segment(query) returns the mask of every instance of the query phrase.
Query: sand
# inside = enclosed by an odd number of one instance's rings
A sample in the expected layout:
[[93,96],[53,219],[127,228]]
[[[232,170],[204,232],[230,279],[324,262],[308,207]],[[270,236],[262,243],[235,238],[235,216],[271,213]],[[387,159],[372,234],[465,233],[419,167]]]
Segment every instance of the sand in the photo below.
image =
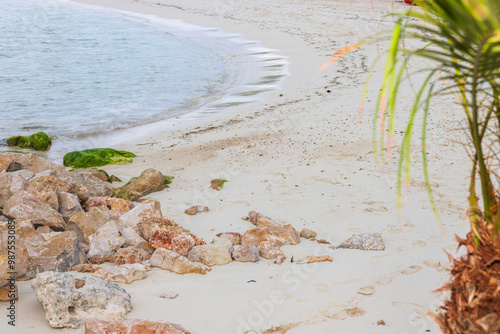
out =
[[[392,159],[384,166],[374,160],[371,133],[371,121],[382,65],[378,66],[368,93],[367,108],[361,122],[358,113],[362,90],[368,68],[387,44],[373,45],[354,52],[322,73],[315,72],[336,50],[380,29],[390,29],[392,22],[385,14],[407,8],[401,1],[375,1],[374,6],[334,0],[211,1],[193,0],[81,0],[86,3],[172,18],[240,34],[288,57],[290,73],[280,89],[263,94],[261,101],[233,108],[211,118],[146,135],[135,142],[124,142],[117,146],[139,154],[134,163],[124,166],[110,166],[105,169],[126,181],[150,166],[175,177],[170,189],[147,196],[161,201],[163,213],[210,242],[218,232],[233,231],[242,233],[253,226],[240,218],[255,210],[300,229],[304,227],[317,231],[318,237],[336,244],[359,232],[380,232],[387,248],[383,251],[337,250],[304,239],[300,245],[282,247],[288,259],[280,266],[267,259],[255,264],[235,263],[215,268],[206,275],[180,275],[157,269],[148,273],[147,279],[123,286],[132,296],[133,310],[127,317],[170,321],[180,324],[193,333],[440,333],[439,329],[425,313],[435,310],[442,296],[432,292],[449,279],[446,251],[453,254],[456,249],[455,234],[464,236],[469,226],[464,222],[468,177],[468,159],[463,147],[455,142],[463,137],[460,127],[460,109],[451,97],[434,102],[430,116],[428,152],[430,177],[446,234],[442,234],[428,202],[420,166],[419,131],[415,135],[414,167],[407,200],[399,217],[396,202],[396,147]],[[55,330],[50,328],[28,282],[21,282],[16,329],[9,328],[4,321],[0,322],[0,333],[83,333],[83,330]],[[422,79],[417,76],[403,88],[398,109],[400,115],[395,142],[399,142],[414,91]],[[289,260],[314,255],[330,254],[334,261],[308,265],[297,265]],[[193,216],[183,214],[185,208],[196,204],[207,205],[211,211]],[[208,188],[210,179],[220,177],[230,180],[219,193]],[[159,298],[163,292],[179,293],[175,300]],[[412,64],[416,71],[423,64]]]

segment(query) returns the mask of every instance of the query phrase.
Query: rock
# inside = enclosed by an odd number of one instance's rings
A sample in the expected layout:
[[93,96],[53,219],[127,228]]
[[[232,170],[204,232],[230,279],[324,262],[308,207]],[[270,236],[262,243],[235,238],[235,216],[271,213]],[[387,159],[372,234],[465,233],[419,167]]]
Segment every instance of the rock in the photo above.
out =
[[45,192],[54,192],[59,195],[64,192],[71,193],[78,196],[79,200],[83,202],[87,201],[89,199],[89,195],[88,190],[79,184],[63,180],[57,179],[56,177],[49,175],[43,175],[41,176],[37,176],[31,179],[28,184],[27,191],[31,192],[35,194],[41,194]]
[[52,227],[58,229],[64,229],[66,223],[60,213],[53,209],[47,204],[43,202],[40,198],[33,194],[26,191],[18,191],[6,202],[4,209],[3,214],[9,218],[14,219],[23,219],[30,220],[35,225],[42,225]]
[[139,177],[131,180],[123,187],[115,188],[113,195],[114,197],[121,198],[126,200],[135,201],[141,197],[142,197],[153,192],[160,191],[166,188],[166,179],[164,175],[160,172],[152,168],[143,171]]
[[264,215],[255,211],[250,211],[248,216],[248,220],[253,224],[257,226],[259,226],[262,224],[266,226],[281,226],[283,225],[273,221],[271,218]]
[[236,232],[223,232],[225,233],[220,233],[215,236],[220,237],[224,237],[230,240],[233,246],[237,245],[241,245],[241,240],[242,236],[240,233]]
[[97,230],[94,234],[89,237],[89,251],[88,253],[89,257],[93,257],[95,255],[103,252],[107,252],[114,251],[122,246],[126,241],[123,235],[121,227],[114,221],[110,221],[104,225]]
[[385,246],[382,238],[379,233],[361,233],[353,236],[340,244],[336,248],[358,249],[365,250],[385,250]]
[[57,193],[55,192],[45,192],[41,193],[38,193],[37,195],[42,201],[46,203],[53,209],[59,212],[59,197]]
[[23,148],[29,148],[33,149],[37,151],[46,151],[50,149],[52,142],[48,135],[43,132],[38,132],[29,136],[14,136],[7,139],[7,146],[17,146]]
[[[111,184],[105,180],[104,181],[98,177],[97,177],[95,173],[87,169],[88,170],[78,170],[70,172],[63,170],[57,170],[53,175],[59,179],[78,184],[82,186],[87,189],[89,197],[107,197],[112,196],[113,192],[113,188]],[[101,173],[96,171],[94,172]]]
[[11,172],[12,175],[15,175],[23,177],[25,180],[29,180],[35,176],[35,173],[32,172],[27,170],[19,170],[17,171]]
[[0,153],[0,172],[5,171],[8,169],[14,159],[14,155],[9,154],[5,153]]
[[309,239],[316,238],[317,234],[317,233],[309,229],[303,228],[300,233],[300,236],[304,238]]
[[107,262],[114,263],[116,259],[115,252],[111,251],[104,251],[106,252],[101,252],[94,255],[89,258],[90,263],[93,264],[101,264],[105,262]]
[[116,251],[115,256],[115,265],[129,264],[138,263],[142,263],[142,261],[148,260],[152,257],[144,249],[133,247],[128,247],[126,248],[121,248]]
[[197,213],[204,212],[208,212],[209,210],[210,209],[206,206],[198,205],[194,205],[196,206],[191,206],[191,207],[185,210],[185,213],[189,215],[196,215]]
[[139,230],[142,235],[146,240],[150,240],[155,231],[160,230],[164,231],[183,232],[184,228],[176,223],[176,222],[168,218],[161,216],[154,216],[152,217],[145,217],[141,219],[137,226]]
[[257,245],[261,242],[266,241],[272,242],[275,246],[279,247],[283,245],[295,245],[300,243],[300,236],[298,232],[290,225],[276,226],[272,225],[268,226],[261,225],[258,227],[254,228],[247,231],[243,234],[241,244],[244,245],[248,245],[250,244]]
[[[0,287],[5,286],[11,277],[10,271],[17,273],[14,275],[16,279],[24,279],[28,270],[29,262],[29,254],[24,242],[19,235],[16,235],[16,229],[15,222],[0,222]],[[11,247],[9,255],[9,246],[15,246],[14,250]],[[12,255],[16,256],[13,259]]]
[[178,293],[169,292],[165,292],[160,295],[160,298],[169,299],[174,299],[178,297]]
[[215,190],[219,191],[223,189],[224,188],[224,184],[229,181],[222,179],[213,179],[209,182],[211,183],[210,187]]
[[67,223],[66,230],[75,232],[79,241],[83,243],[89,243],[89,238],[92,234],[96,233],[98,229],[104,225],[109,221],[113,219],[109,210],[102,210],[95,207],[91,207],[89,212],[79,212],[71,216]]
[[20,238],[21,240],[26,241],[35,235],[35,229],[33,225],[30,220],[27,220],[19,219],[15,221],[14,222],[15,228],[15,232],[16,236]]
[[233,249],[231,253],[232,257],[235,261],[242,262],[258,262],[260,258],[259,253],[256,246],[254,245],[247,245],[243,246],[233,246]]
[[66,222],[75,214],[83,211],[77,196],[70,193],[63,192],[58,195],[59,203],[59,211],[63,218]]
[[10,165],[7,171],[12,172],[20,170],[27,170],[32,172],[36,174],[43,171],[48,170],[64,169],[64,167],[60,165],[47,161],[31,153],[23,154],[15,156],[13,161]]
[[138,248],[142,249],[147,252],[147,253],[151,255],[155,252],[155,248],[152,247],[149,243],[150,242],[145,241],[135,246]]
[[88,210],[94,207],[102,210],[106,210],[110,212],[114,220],[118,220],[121,216],[130,211],[134,206],[130,201],[124,201],[126,200],[110,197],[92,197],[88,199],[86,205]]
[[332,260],[331,256],[327,255],[322,255],[324,256],[307,256],[297,261],[297,264],[306,264],[318,262],[332,262]]
[[131,163],[136,156],[135,154],[125,151],[119,151],[109,148],[95,148],[79,151],[68,152],[63,158],[63,165],[66,167],[71,167],[77,169],[81,168],[98,167],[111,164],[120,164]]
[[122,228],[123,236],[124,236],[126,240],[124,247],[135,246],[147,241],[138,234],[134,229],[130,228]]
[[273,243],[268,241],[264,241],[257,244],[257,249],[259,252],[260,256],[266,259],[273,259],[283,257],[284,260],[285,256],[283,252],[279,249],[275,247]]
[[162,216],[161,207],[159,201],[150,199],[142,203],[123,215],[118,219],[118,224],[123,228],[133,228],[136,232],[141,233],[138,227],[138,224],[142,218],[150,218],[155,217]]
[[130,295],[116,284],[103,280],[91,277],[83,277],[76,279],[72,274],[53,272],[45,272],[37,275],[31,286],[46,313],[46,318],[52,328],[78,328],[86,319],[91,318],[103,320],[113,320],[122,319],[132,308]]
[[79,264],[72,267],[71,270],[72,271],[87,273],[92,273],[101,268],[99,267],[92,266],[94,265],[90,263],[86,263],[84,264]]
[[16,284],[8,284],[0,288],[0,302],[4,302],[14,300],[18,300],[18,289]]
[[385,326],[386,324],[384,320],[382,319],[378,321],[377,322],[377,326]]
[[146,270],[143,265],[138,263],[132,264],[126,264],[112,267],[108,269],[101,268],[93,273],[93,277],[104,279],[111,282],[126,284],[129,284],[137,280],[141,280],[146,278]]
[[177,232],[157,230],[153,234],[149,241],[152,247],[157,248],[163,248],[171,250],[183,256],[187,257],[190,250],[195,246],[200,245],[204,245],[205,243],[203,240],[190,233],[182,232]]
[[65,272],[71,270],[72,267],[78,264],[88,263],[88,259],[82,246],[78,241],[74,232],[66,231],[67,232],[42,234],[45,236],[53,235],[53,237],[48,237],[39,244],[25,243],[28,250],[30,264],[26,274],[28,278],[33,278],[39,273],[47,271],[52,271]]
[[104,321],[92,319],[88,319],[85,323],[85,334],[107,334],[111,333],[128,334],[189,334],[189,332],[179,325],[165,321],[154,321],[139,319],[130,319],[118,321]]
[[26,190],[28,183],[23,177],[10,173],[4,171],[0,173],[0,208],[3,208],[7,202],[13,195],[15,193],[22,190]]
[[196,273],[197,274],[207,274],[205,273],[211,269],[200,263],[191,262],[185,257],[173,251],[163,248],[158,248],[151,257],[150,262],[150,266],[156,267],[174,272],[180,274]]
[[189,252],[188,259],[194,262],[200,262],[210,267],[217,265],[224,265],[232,262],[232,258],[229,250],[232,246],[231,241],[224,237],[220,237],[215,243],[211,244],[202,245],[193,247]]

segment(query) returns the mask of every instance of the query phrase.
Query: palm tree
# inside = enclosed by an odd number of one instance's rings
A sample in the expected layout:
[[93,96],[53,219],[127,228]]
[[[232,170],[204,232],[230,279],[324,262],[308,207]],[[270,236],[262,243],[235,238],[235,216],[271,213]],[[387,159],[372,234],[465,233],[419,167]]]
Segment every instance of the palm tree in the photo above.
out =
[[[399,164],[398,199],[400,203],[402,176],[409,171],[410,141],[417,113],[423,112],[422,143],[423,167],[431,203],[435,206],[429,184],[425,146],[426,122],[432,99],[451,93],[459,100],[466,124],[468,142],[471,153],[471,168],[469,194],[469,209],[471,230],[466,239],[457,239],[459,244],[467,246],[467,253],[463,258],[453,260],[452,279],[442,290],[448,290],[452,293],[435,317],[444,333],[500,333],[500,239],[499,180],[492,166],[499,161],[497,152],[500,139],[500,0],[414,0],[415,4],[403,15],[396,15],[396,24],[393,30],[383,79],[374,118],[384,120],[387,125],[374,140],[384,143],[385,136],[391,137],[394,131],[395,103],[403,76],[409,63],[419,58],[428,60],[432,65],[427,70],[427,76],[417,93],[401,146]],[[366,42],[361,42],[340,50],[330,63]],[[406,47],[405,39],[417,39],[420,46],[415,48]]]

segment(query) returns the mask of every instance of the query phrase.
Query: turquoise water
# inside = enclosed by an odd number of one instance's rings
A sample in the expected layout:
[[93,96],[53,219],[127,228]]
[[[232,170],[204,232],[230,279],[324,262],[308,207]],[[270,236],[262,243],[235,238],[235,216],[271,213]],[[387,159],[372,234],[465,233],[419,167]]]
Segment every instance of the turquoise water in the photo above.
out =
[[[247,97],[275,87],[264,78],[276,72],[276,61],[282,65],[282,60],[271,55],[269,50],[262,52],[253,42],[238,41],[239,37],[231,36],[216,30],[195,29],[180,22],[124,13],[66,2],[25,0],[0,0],[0,124],[0,139],[19,134],[26,135],[39,131],[46,131],[62,149],[69,149],[69,143],[80,143],[81,139],[93,135],[155,122],[192,112],[212,102],[211,113],[215,109],[248,101]],[[252,62],[261,64],[253,69],[248,66]],[[265,67],[269,67],[269,73],[265,73]],[[212,103],[220,100],[219,105]],[[231,92],[233,98],[227,98]]]

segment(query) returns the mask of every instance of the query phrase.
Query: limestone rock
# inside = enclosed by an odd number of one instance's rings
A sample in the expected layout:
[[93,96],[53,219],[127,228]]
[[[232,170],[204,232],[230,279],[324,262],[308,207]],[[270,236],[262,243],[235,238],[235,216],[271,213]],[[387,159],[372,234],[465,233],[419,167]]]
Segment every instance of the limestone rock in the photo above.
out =
[[168,249],[178,253],[179,254],[187,257],[190,250],[195,246],[200,245],[204,245],[205,243],[203,240],[190,233],[182,232],[177,232],[157,230],[153,234],[149,241],[152,246],[157,249],[162,248]]
[[125,186],[115,189],[113,196],[127,200],[134,201],[144,196],[153,192],[160,191],[166,188],[165,182],[166,180],[164,175],[160,172],[152,168],[143,171],[139,177],[130,181]]
[[75,214],[83,211],[78,198],[76,195],[69,193],[63,192],[58,195],[59,205],[59,211],[63,218],[66,222]]
[[150,260],[150,265],[154,267],[158,267],[162,269],[171,271],[180,274],[196,273],[197,274],[207,274],[205,273],[211,269],[200,263],[191,262],[185,257],[173,251],[163,248],[157,248]]
[[97,266],[92,266],[94,265],[90,263],[86,263],[84,264],[79,264],[72,267],[71,270],[72,271],[87,273],[92,273],[101,268]]
[[225,233],[221,233],[217,234],[217,237],[224,237],[230,240],[233,246],[237,245],[241,245],[241,240],[242,236],[240,233],[236,232],[223,232]]
[[127,264],[112,267],[108,269],[101,268],[93,273],[93,277],[104,279],[111,282],[126,284],[129,284],[137,280],[141,280],[146,278],[146,271],[145,267],[141,264],[137,263]]
[[91,277],[82,277],[77,279],[72,275],[67,273],[49,272],[45,272],[38,275],[33,281],[31,286],[42,305],[46,313],[46,318],[52,328],[78,328],[86,319],[91,318],[103,320],[113,320],[122,319],[132,308],[130,295],[116,284],[103,280]]
[[28,183],[22,176],[16,175],[12,173],[8,173],[3,171],[4,172],[0,172],[0,208],[3,208],[7,202],[13,195],[15,193],[22,190],[26,190]]
[[14,155],[5,153],[0,153],[0,172],[5,171],[8,169],[14,159]]
[[271,218],[264,215],[255,211],[250,211],[248,216],[251,223],[259,227],[262,223],[263,224],[267,226],[271,225],[275,226],[279,226],[283,225],[273,221]]
[[246,245],[244,246],[233,246],[233,249],[231,253],[232,257],[235,261],[242,262],[255,262],[259,261],[260,258],[259,253],[256,246],[254,245]]
[[140,233],[138,226],[138,224],[142,218],[149,218],[153,217],[162,216],[161,207],[159,201],[150,199],[133,208],[133,209],[128,212],[124,214],[118,219],[118,223],[123,229],[128,227],[133,228],[136,232]]
[[88,210],[94,207],[102,210],[106,210],[110,212],[114,220],[118,220],[121,216],[128,212],[133,208],[133,204],[131,202],[121,199],[109,197],[92,197],[88,199],[86,205]]
[[179,325],[165,321],[154,321],[139,319],[130,319],[115,321],[105,321],[93,319],[88,319],[85,323],[85,334],[107,334],[111,333],[128,334],[190,334],[189,332]]
[[178,293],[170,292],[165,292],[160,295],[160,298],[169,299],[174,299],[178,297]]
[[77,196],[81,202],[86,202],[89,198],[89,194],[86,188],[79,184],[63,180],[57,179],[56,177],[49,175],[43,175],[41,176],[37,176],[31,179],[28,184],[27,191],[37,194],[40,194],[46,192],[54,192],[59,195],[63,192],[71,193]]
[[135,247],[128,247],[126,248],[121,248],[116,251],[115,256],[115,265],[129,264],[138,263],[142,263],[142,261],[149,260],[152,256],[143,249]]
[[32,237],[35,233],[35,229],[33,225],[30,220],[27,220],[19,219],[14,222],[15,228],[15,232],[16,236],[20,238],[21,240],[26,241]]
[[196,215],[197,213],[204,212],[208,212],[209,210],[210,209],[206,206],[198,205],[194,205],[196,206],[191,206],[191,207],[185,210],[185,213],[189,215]]
[[53,237],[46,238],[39,244],[26,243],[29,255],[29,260],[30,264],[26,275],[30,278],[34,277],[39,273],[47,271],[52,271],[65,272],[71,270],[72,267],[78,264],[88,263],[88,259],[82,246],[78,241],[74,232],[66,231],[66,232],[43,234],[43,236],[54,234]]
[[298,264],[306,264],[318,262],[332,262],[332,260],[331,256],[327,255],[322,255],[324,256],[307,256],[301,259],[296,262]]
[[217,265],[224,265],[232,262],[231,255],[229,249],[233,246],[230,240],[224,237],[220,237],[215,243],[211,244],[202,245],[193,247],[189,252],[188,259],[194,262],[200,262],[206,265],[211,267]]
[[151,217],[142,217],[137,226],[138,229],[142,235],[146,240],[150,240],[155,231],[160,230],[164,231],[183,232],[184,228],[171,219],[161,216],[155,216]]
[[142,249],[147,252],[147,253],[151,255],[155,252],[155,248],[150,245],[149,242],[145,241],[135,246],[138,248]]
[[359,249],[364,250],[385,250],[385,246],[382,238],[380,233],[359,233],[346,240],[336,247],[337,248]]
[[124,245],[124,247],[132,246],[136,246],[142,243],[147,241],[138,234],[133,228],[127,228],[122,228],[123,236],[125,237],[126,241]]
[[272,242],[266,241],[257,244],[257,248],[261,257],[268,259],[283,258],[284,261],[285,256],[283,252],[275,246]]
[[29,180],[35,176],[35,173],[32,172],[27,170],[19,170],[17,171],[11,172],[12,175],[15,175],[23,177],[25,180]]
[[89,197],[107,197],[112,196],[113,192],[113,188],[110,183],[95,176],[94,172],[87,170],[77,170],[72,172],[68,172],[65,170],[57,170],[54,176],[59,179],[71,182],[82,186],[87,189]]
[[57,193],[55,192],[45,192],[41,193],[36,194],[43,202],[48,204],[51,208],[59,212],[59,197]]
[[18,191],[6,202],[4,209],[3,214],[9,218],[14,219],[26,219],[31,221],[35,225],[43,225],[59,229],[64,229],[65,225],[65,222],[61,214],[53,209],[34,194],[24,191]]
[[106,252],[101,252],[94,255],[89,258],[90,263],[93,264],[101,264],[105,262],[107,262],[114,263],[116,259],[115,252],[113,251],[104,251]]
[[95,233],[89,237],[89,250],[88,254],[90,258],[91,257],[102,252],[114,251],[122,246],[126,241],[123,235],[121,227],[114,221],[110,221],[98,229],[96,233]]
[[60,165],[47,161],[31,153],[23,154],[15,156],[7,171],[11,172],[19,170],[27,170],[33,172],[35,174],[45,170],[49,170],[64,169],[64,167]]
[[254,228],[247,231],[243,234],[241,244],[246,245],[250,244],[257,245],[261,242],[266,241],[272,242],[275,246],[279,247],[283,245],[295,245],[300,243],[300,236],[298,232],[290,225],[277,226],[273,225],[265,226],[261,224],[259,227]]
[[109,210],[103,210],[93,207],[87,212],[79,212],[71,216],[66,226],[66,230],[70,230],[75,232],[79,241],[83,243],[89,243],[89,237],[97,231],[101,227],[109,221],[113,219]]
[[304,238],[309,239],[316,238],[317,234],[317,233],[309,229],[303,228],[300,233],[300,236]]

